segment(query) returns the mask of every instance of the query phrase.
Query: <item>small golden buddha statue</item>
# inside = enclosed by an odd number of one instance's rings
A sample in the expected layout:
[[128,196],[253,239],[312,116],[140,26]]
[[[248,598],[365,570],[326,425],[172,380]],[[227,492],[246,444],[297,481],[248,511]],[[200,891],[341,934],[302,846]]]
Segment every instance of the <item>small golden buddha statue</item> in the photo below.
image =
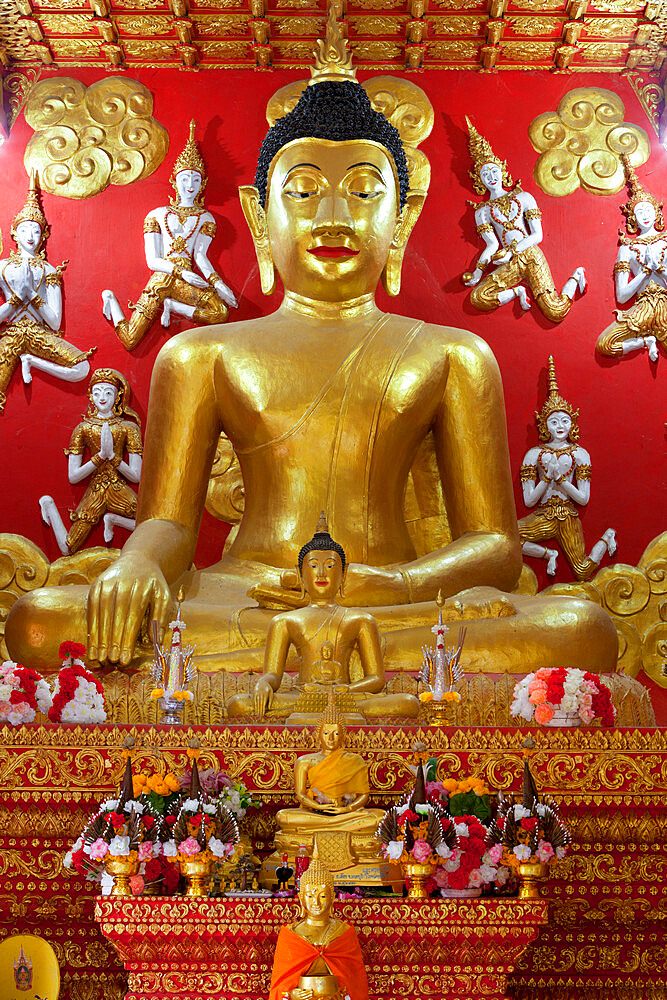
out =
[[284,852],[293,858],[302,844],[311,856],[316,856],[337,873],[337,879],[346,884],[379,884],[393,881],[393,867],[380,859],[375,833],[383,814],[382,810],[366,808],[369,798],[368,766],[361,755],[345,749],[347,727],[336,706],[334,692],[332,687],[329,692],[329,701],[317,728],[319,751],[301,756],[296,761],[294,774],[295,792],[300,806],[280,810],[276,817],[278,829],[274,841],[274,854],[264,863],[262,875],[264,883],[271,881]]
[[333,916],[334,886],[332,875],[327,867],[317,860],[313,860],[308,869],[301,877],[299,893],[301,912],[299,920],[282,928],[278,938],[273,966],[269,1000],[321,1000],[343,1000],[346,995],[352,1000],[368,1000],[367,976],[356,932],[352,926]]
[[[371,610],[383,637],[386,669],[416,671],[431,634],[432,603],[440,588],[445,598],[443,618],[455,604],[468,628],[461,664],[464,672],[525,673],[543,666],[573,666],[602,672],[615,670],[618,645],[612,618],[592,601],[567,597],[513,595],[522,566],[500,373],[489,347],[472,333],[381,311],[374,300],[379,281],[391,296],[400,293],[402,257],[427,195],[429,163],[417,146],[431,131],[434,112],[424,92],[409,80],[383,77],[360,84],[332,13],[309,83],[293,83],[273,96],[267,109],[271,125],[260,150],[255,185],[241,188],[242,207],[254,241],[263,290],[271,295],[280,274],[286,295],[271,315],[183,332],[162,347],[153,372],[136,527],[118,559],[91,585],[35,589],[12,605],[4,635],[12,659],[49,670],[64,634],[86,643],[92,662],[140,668],[150,655],[137,641],[146,614],[166,625],[180,586],[185,590],[183,613],[203,671],[261,671],[269,628],[277,610],[298,605],[298,583],[293,568],[294,539],[307,537],[313,510],[324,496],[331,530],[347,552],[344,606]],[[200,570],[191,569],[219,435],[231,442],[242,476],[244,511],[219,564]],[[248,603],[248,591],[267,581],[287,594],[279,609]]]
[[[253,715],[283,716],[290,715],[289,722],[301,724],[313,721],[312,711],[321,712],[326,703],[328,686],[335,684],[339,700],[347,711],[358,714],[354,720],[363,723],[368,717],[395,716],[416,717],[419,711],[419,701],[415,696],[404,693],[389,695],[384,693],[385,679],[378,626],[373,616],[365,610],[340,606],[335,598],[343,593],[346,568],[346,552],[329,534],[326,518],[322,512],[313,538],[301,548],[298,558],[298,571],[303,593],[308,595],[309,605],[278,614],[272,619],[268,632],[264,658],[264,671],[255,684],[253,694],[237,694],[228,705],[229,717]],[[288,655],[292,646],[296,649],[299,673],[297,684],[291,691],[280,691],[283,674],[288,665]],[[350,663],[353,653],[358,653],[363,675],[359,680],[351,681]]]

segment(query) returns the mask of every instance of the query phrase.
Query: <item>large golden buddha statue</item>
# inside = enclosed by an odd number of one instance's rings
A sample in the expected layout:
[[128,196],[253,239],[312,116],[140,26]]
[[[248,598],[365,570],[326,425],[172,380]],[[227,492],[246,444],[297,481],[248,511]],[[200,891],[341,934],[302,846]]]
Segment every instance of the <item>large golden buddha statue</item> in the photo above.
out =
[[[326,508],[330,529],[348,554],[344,605],[371,609],[383,635],[385,667],[392,670],[417,669],[430,632],[432,603],[440,589],[446,598],[443,618],[468,618],[463,670],[523,673],[548,664],[613,670],[618,644],[611,619],[590,601],[500,594],[516,586],[522,564],[508,453],[502,386],[498,367],[486,343],[469,333],[379,311],[373,294],[380,279],[391,296],[399,293],[402,258],[427,193],[428,163],[414,145],[429,132],[434,115],[422,90],[407,81],[381,78],[366,84],[376,105],[391,114],[406,138],[372,105],[330,20],[327,44],[321,43],[313,76],[294,107],[295,87],[271,99],[272,125],[261,147],[255,186],[241,188],[242,206],[255,243],[263,290],[273,292],[277,270],[286,289],[282,305],[268,317],[182,332],[162,348],[153,371],[136,529],[116,562],[88,589],[74,586],[37,590],[15,603],[6,622],[6,640],[12,657],[36,667],[51,667],[63,636],[87,642],[89,656],[102,664],[139,665],[151,652],[136,643],[145,618],[167,623],[175,592],[184,586],[183,612],[203,670],[262,670],[267,631],[277,607],[262,607],[246,597],[250,588],[265,583],[296,597],[298,583],[292,567],[296,540],[308,537],[318,510]],[[191,569],[217,443],[223,431],[238,457],[246,496],[243,517],[220,563],[198,572]],[[417,549],[404,514],[406,491],[416,468],[435,470],[427,493],[443,492],[449,526]],[[406,100],[389,101],[393,85],[408,91]]]

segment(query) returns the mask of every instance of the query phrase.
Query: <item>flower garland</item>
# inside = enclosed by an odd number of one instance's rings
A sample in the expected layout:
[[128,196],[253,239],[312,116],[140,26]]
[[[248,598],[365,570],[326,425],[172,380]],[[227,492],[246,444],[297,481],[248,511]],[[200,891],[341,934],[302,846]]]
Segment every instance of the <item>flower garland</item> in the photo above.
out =
[[529,722],[534,718],[538,724],[548,725],[554,717],[556,710],[579,717],[581,722],[588,725],[599,719],[603,726],[613,726],[616,716],[616,712],[609,689],[596,674],[573,668],[544,668],[528,675],[514,687],[511,716],[520,716]]
[[34,670],[8,660],[0,664],[0,722],[7,722],[14,726],[34,722],[37,710],[47,715],[51,710],[52,700],[50,689],[41,674]]
[[81,658],[86,653],[86,647],[79,643],[67,641],[61,644],[59,654],[62,659],[62,667],[58,675],[54,692],[53,703],[48,713],[49,719],[54,722],[97,724],[105,722],[107,718],[104,697],[104,688],[91,672],[87,670]]

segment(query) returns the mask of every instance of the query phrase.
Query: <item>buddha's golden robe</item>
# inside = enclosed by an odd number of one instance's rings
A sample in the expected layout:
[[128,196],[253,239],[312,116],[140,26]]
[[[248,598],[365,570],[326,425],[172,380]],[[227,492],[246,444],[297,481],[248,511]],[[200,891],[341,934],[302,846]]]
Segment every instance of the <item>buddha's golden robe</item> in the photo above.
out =
[[369,793],[368,769],[365,762],[359,755],[339,747],[323,757],[323,759],[309,768],[307,774],[307,795],[317,800],[317,791],[332,801],[341,801],[344,795],[360,795]]

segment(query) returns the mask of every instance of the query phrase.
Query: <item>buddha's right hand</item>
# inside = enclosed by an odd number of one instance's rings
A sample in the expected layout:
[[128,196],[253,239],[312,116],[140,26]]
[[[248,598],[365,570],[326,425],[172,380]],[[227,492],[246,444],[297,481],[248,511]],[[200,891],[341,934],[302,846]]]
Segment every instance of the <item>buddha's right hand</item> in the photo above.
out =
[[297,987],[291,991],[289,995],[292,1000],[314,1000],[314,992],[309,989],[304,989]]
[[260,677],[255,685],[253,696],[253,709],[255,715],[263,716],[266,712],[272,702],[274,693],[273,689],[269,683],[265,678]]
[[160,628],[164,627],[170,611],[171,597],[169,588],[160,568],[143,554],[133,552],[121,557],[99,576],[90,589],[88,600],[88,653],[91,658],[101,663],[110,662],[127,666],[131,661],[142,621],[148,609],[150,618],[157,620]]

